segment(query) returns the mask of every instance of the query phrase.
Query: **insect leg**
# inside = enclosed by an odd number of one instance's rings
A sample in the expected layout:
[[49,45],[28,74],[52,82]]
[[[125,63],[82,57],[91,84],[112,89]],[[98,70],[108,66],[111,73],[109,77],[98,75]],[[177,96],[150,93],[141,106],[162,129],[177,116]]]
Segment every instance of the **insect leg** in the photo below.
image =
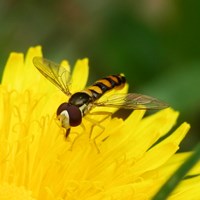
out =
[[75,138],[71,141],[71,144],[69,150],[72,151],[74,145],[78,138],[84,133],[86,128],[85,127],[83,123],[82,122],[80,126],[82,127],[83,131],[81,133],[73,132],[69,133],[72,134],[70,133],[76,134]]
[[[93,139],[92,139],[96,148],[98,153],[100,153],[100,151],[98,147],[97,142],[96,142],[99,136],[104,132],[105,128],[102,124],[101,126],[101,123],[111,116],[114,113],[108,112],[104,111],[106,112],[98,112],[88,113],[88,115],[84,117],[86,120],[92,123],[91,129],[89,135],[90,140],[92,138],[92,134],[93,130],[95,127],[96,126],[98,126],[101,130],[96,136],[95,135]],[[97,121],[87,116],[89,115],[107,115],[104,118],[99,121]]]
[[[86,115],[88,116],[85,116],[85,120],[86,119],[92,123],[92,126],[90,131],[89,138],[93,137],[92,136],[93,128],[94,130],[95,126],[97,126],[102,129],[101,133],[99,135],[98,133],[98,136],[101,135],[101,134],[105,129],[105,127],[100,124],[105,121],[107,119],[113,114],[112,112],[104,111],[97,111],[95,112],[91,112]],[[100,120],[99,121],[89,118],[88,115],[99,115],[97,116],[102,115],[106,116],[104,117]],[[96,139],[96,136],[95,137]]]

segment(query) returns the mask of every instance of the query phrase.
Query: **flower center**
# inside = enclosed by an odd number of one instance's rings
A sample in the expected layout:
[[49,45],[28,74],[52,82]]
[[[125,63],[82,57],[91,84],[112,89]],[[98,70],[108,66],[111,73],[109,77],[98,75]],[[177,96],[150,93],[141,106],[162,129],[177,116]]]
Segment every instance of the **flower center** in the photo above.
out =
[[31,191],[30,191],[23,187],[22,186],[20,187],[13,184],[3,183],[1,183],[0,186],[0,199],[3,200],[34,200],[36,199],[32,197],[32,195]]

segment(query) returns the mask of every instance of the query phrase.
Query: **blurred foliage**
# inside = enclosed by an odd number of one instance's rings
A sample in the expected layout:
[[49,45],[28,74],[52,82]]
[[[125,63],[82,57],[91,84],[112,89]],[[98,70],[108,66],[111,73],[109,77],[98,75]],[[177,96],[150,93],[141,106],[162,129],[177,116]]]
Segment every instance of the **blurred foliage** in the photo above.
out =
[[187,121],[193,126],[184,143],[184,149],[190,149],[200,137],[200,126],[199,122],[200,114],[200,94],[199,90],[200,82],[200,28],[199,24],[200,16],[200,1],[149,0],[133,1],[128,0],[124,1],[118,1],[110,0],[106,1],[78,0],[59,0],[55,1],[23,0],[2,0],[0,4],[0,63],[2,72],[10,52],[15,51],[26,52],[29,47],[42,44],[45,57],[58,62],[62,59],[68,59],[72,64],[79,58],[88,57],[90,60],[90,83],[96,79],[106,75],[124,72],[130,85],[130,91],[147,94],[164,100],[169,103],[172,107],[180,111],[181,115],[180,121]]

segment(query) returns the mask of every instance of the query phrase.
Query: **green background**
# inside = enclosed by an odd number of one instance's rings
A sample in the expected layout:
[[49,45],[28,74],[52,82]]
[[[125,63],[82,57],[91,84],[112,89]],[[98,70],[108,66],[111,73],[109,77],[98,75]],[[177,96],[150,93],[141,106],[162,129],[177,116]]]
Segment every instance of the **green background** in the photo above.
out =
[[43,46],[43,52],[45,57],[56,62],[67,58],[72,66],[78,58],[88,57],[90,61],[90,83],[103,76],[124,72],[130,85],[130,91],[157,97],[169,103],[174,109],[179,110],[181,114],[179,122],[186,121],[190,123],[192,128],[183,143],[183,150],[191,149],[200,137],[199,129],[200,107],[200,15],[200,1],[196,0],[189,1],[183,0],[150,0],[132,1],[128,0],[120,1],[109,0],[105,1],[79,0],[70,0],[66,1],[62,0],[55,1],[27,0],[1,0],[0,5],[0,70],[2,72],[9,54],[11,51],[26,52],[28,48],[39,44]]

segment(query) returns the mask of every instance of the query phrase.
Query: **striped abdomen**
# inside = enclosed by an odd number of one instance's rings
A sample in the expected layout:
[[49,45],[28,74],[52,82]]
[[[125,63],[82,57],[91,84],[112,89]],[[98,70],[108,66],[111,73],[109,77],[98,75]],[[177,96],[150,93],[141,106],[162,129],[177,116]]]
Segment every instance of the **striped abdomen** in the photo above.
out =
[[[91,103],[98,99],[106,92],[114,88],[119,89],[123,88],[126,82],[126,80],[124,76],[122,75],[112,75],[105,78],[101,79],[97,81],[91,86],[80,92],[74,93],[70,98],[68,102],[70,105],[74,105],[78,107],[87,106]],[[83,112],[84,114],[84,111]]]
[[106,92],[114,88],[117,89],[119,89],[123,88],[126,82],[126,80],[124,76],[122,75],[110,75],[110,76],[103,78],[95,82],[94,84],[83,91],[91,96],[93,101],[94,101],[98,99]]

